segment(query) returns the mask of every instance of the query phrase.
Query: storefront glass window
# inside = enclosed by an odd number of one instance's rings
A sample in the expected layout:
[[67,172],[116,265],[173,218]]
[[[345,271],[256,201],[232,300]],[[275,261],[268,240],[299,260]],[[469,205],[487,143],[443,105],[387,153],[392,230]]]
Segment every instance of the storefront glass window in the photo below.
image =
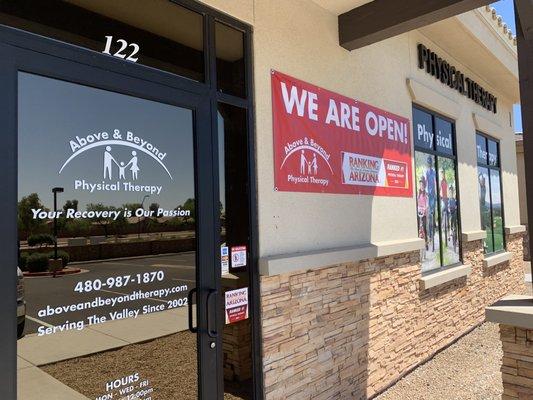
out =
[[[250,245],[250,219],[249,186],[247,182],[248,160],[247,110],[227,104],[219,103],[218,109],[219,181],[220,188],[221,262],[221,283],[225,300],[237,296],[247,298],[247,302],[251,302],[249,253]],[[252,325],[249,316],[249,304],[238,307],[230,307],[226,303],[225,310],[225,322],[223,330],[224,390],[226,396],[245,400],[252,399]],[[243,255],[241,259],[236,258],[237,253]]]
[[440,228],[437,216],[436,197],[437,189],[435,163],[435,156],[417,151],[415,157],[416,166],[417,198],[418,232],[420,237],[424,239],[426,244],[423,253],[423,269],[430,270],[440,267],[440,257],[439,238],[438,233]]
[[491,253],[500,251],[505,248],[505,241],[503,229],[503,210],[501,180],[499,150],[499,143],[478,133],[476,136],[478,169],[478,183],[480,203],[481,225],[487,234],[484,244],[485,253]]
[[[35,368],[17,371],[18,398],[56,399],[60,397],[96,399],[184,399],[213,398],[250,399],[261,391],[262,381],[254,374],[260,341],[255,340],[259,325],[253,319],[258,304],[252,291],[258,287],[252,192],[254,187],[249,126],[253,126],[253,103],[246,76],[250,64],[243,56],[250,54],[250,27],[190,0],[93,1],[83,0],[0,0],[0,28],[13,43],[2,50],[13,62],[6,64],[12,87],[10,104],[16,109],[16,121],[6,134],[17,140],[18,183],[12,182],[8,191],[18,190],[18,236],[8,240],[8,247],[18,244],[17,327],[17,357]],[[36,374],[58,384],[46,388],[34,379]],[[14,255],[6,256],[9,264],[17,264]],[[218,177],[220,193],[214,189]]]
[[489,170],[485,167],[480,166],[478,169],[478,182],[480,203],[481,227],[486,231],[487,235],[484,244],[485,252],[493,252],[493,235],[492,230],[491,207],[490,191]]
[[[147,399],[155,393],[159,399],[197,399],[197,336],[188,329],[188,314],[191,307],[196,309],[193,298],[187,295],[196,287],[197,253],[194,110],[32,74],[20,72],[18,78],[18,219],[19,267],[30,275],[25,278],[26,313],[19,323],[18,355],[37,366],[41,375],[56,379],[69,388],[69,398],[108,399],[116,398]],[[31,391],[39,391],[33,375],[20,371],[19,385]],[[42,399],[58,398],[50,394]]]
[[243,32],[216,21],[215,26],[216,54],[217,70],[217,86],[219,91],[229,94],[241,97],[246,97],[245,75],[244,42],[244,34]]
[[451,265],[460,262],[459,249],[458,212],[457,189],[455,163],[453,159],[442,157],[438,157],[439,173],[440,220],[442,225],[441,233],[442,239],[443,265]]
[[413,107],[413,117],[415,145],[416,188],[418,235],[425,240],[425,247],[422,251],[422,268],[423,272],[433,271],[443,267],[454,265],[460,262],[459,205],[457,194],[457,180],[454,138],[454,127],[453,123],[418,108]]

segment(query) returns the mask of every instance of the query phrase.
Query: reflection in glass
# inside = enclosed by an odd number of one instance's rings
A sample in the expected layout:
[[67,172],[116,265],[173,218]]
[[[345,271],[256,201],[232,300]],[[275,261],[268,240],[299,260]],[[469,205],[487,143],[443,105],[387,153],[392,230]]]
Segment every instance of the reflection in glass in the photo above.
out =
[[459,247],[458,216],[458,209],[456,177],[454,160],[443,157],[438,157],[439,175],[439,187],[440,209],[441,233],[442,242],[441,245],[443,261],[441,265],[446,266],[460,262]]
[[216,51],[217,73],[217,85],[219,90],[225,93],[241,97],[245,97],[246,93],[244,52],[244,33],[219,22],[215,22],[215,29]]
[[482,135],[477,134],[476,137],[478,152],[478,172],[480,203],[481,223],[482,227],[488,235],[484,241],[484,247],[485,253],[490,253],[500,251],[505,248],[505,243],[503,217],[503,208],[501,194],[501,176],[499,168],[499,143]]
[[476,150],[478,163],[485,164],[487,164],[488,159],[487,154],[488,156],[487,149],[487,142],[485,137],[481,135],[477,134],[476,137]]
[[[224,368],[224,391],[229,398],[252,399],[252,354],[250,308],[250,294],[249,290],[250,276],[249,259],[244,266],[236,266],[233,261],[234,250],[245,247],[248,258],[250,245],[249,218],[250,206],[249,202],[248,169],[248,157],[247,153],[248,145],[246,110],[225,104],[218,104],[218,126],[221,216],[221,281],[225,296],[244,291],[248,293],[248,304],[239,310],[226,308],[224,312],[226,319],[223,334]],[[231,261],[226,261],[222,255],[224,251],[228,251]]]
[[177,74],[198,81],[204,81],[203,22],[203,16],[171,1],[163,0],[137,1],[124,0],[102,1],[69,0],[65,1],[14,0],[0,0],[0,23],[100,52],[104,52],[127,62],[134,62]]
[[440,267],[440,248],[439,223],[437,213],[437,176],[435,168],[435,157],[425,153],[416,151],[415,154],[416,177],[417,208],[419,237],[425,239],[425,247],[422,251],[422,271],[424,272],[435,269]]
[[413,106],[413,124],[415,132],[414,131],[415,146],[421,148],[434,150],[434,135],[432,115]]
[[485,230],[487,235],[484,241],[484,248],[486,253],[490,253],[494,251],[494,247],[492,229],[491,200],[491,196],[489,176],[489,170],[485,167],[478,167],[478,181],[479,195],[481,219],[481,226],[483,230]]
[[[24,336],[18,340],[18,355],[79,394],[91,398],[124,398],[129,391],[146,393],[140,398],[197,399],[197,365],[196,336],[188,331],[187,310],[192,307],[186,295],[196,286],[196,244],[193,115],[191,110],[26,73],[18,73],[18,205],[20,268],[24,270],[26,310]],[[44,400],[55,400],[60,397],[52,390],[45,390],[32,379],[28,369],[19,370],[19,380],[24,390],[18,397],[23,400],[25,395]]]
[[446,154],[453,155],[455,151],[454,147],[453,138],[453,127],[452,123],[439,117],[435,117],[436,143],[436,151]]
[[499,157],[498,143],[492,140],[488,140],[488,164],[491,166],[498,166],[499,164]]
[[490,169],[490,183],[492,207],[492,211],[493,247],[493,251],[499,251],[504,249],[504,232],[502,212],[501,190],[500,183],[500,171]]

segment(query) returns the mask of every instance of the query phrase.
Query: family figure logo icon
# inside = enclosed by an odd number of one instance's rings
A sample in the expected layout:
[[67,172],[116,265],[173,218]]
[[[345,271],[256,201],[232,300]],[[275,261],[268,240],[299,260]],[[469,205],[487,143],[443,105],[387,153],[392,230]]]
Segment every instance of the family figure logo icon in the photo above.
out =
[[303,137],[287,143],[284,147],[285,156],[279,168],[281,171],[287,163],[286,177],[288,182],[297,185],[311,185],[328,186],[330,182],[330,178],[334,173],[330,161],[331,154],[313,138]]
[[138,160],[137,153],[134,149],[131,153],[132,157],[126,165],[122,160],[119,164],[116,160],[111,153],[113,148],[110,146],[106,146],[104,153],[103,161],[104,175],[104,179],[113,179],[113,163],[118,167],[119,175],[119,179],[126,179],[125,171],[128,167],[131,172],[131,180],[138,180],[138,173],[140,169],[138,165]]
[[300,163],[300,172],[301,174],[316,175],[318,174],[318,166],[316,153],[313,153],[313,157],[312,161],[308,161],[305,155],[305,150],[301,150]]
[[[302,137],[304,138],[294,140],[293,142],[287,143],[284,147],[285,156],[283,159],[279,168],[282,169],[288,160],[294,155],[299,156],[299,173],[302,175],[319,175],[319,157],[322,158],[332,175],[334,175],[329,159],[330,159],[330,155],[314,138]],[[296,160],[290,164],[292,164],[292,168],[297,168]]]

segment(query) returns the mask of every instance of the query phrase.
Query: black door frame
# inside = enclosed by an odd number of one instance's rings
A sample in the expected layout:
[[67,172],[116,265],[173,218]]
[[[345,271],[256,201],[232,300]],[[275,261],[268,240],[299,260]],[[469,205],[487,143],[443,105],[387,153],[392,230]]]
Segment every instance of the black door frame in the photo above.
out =
[[[63,48],[63,44],[22,32],[2,27],[0,31],[0,91],[0,125],[2,129],[4,142],[0,152],[0,170],[6,172],[0,203],[4,208],[4,220],[0,227],[0,241],[3,245],[0,257],[0,265],[17,265],[17,164],[17,72],[21,71],[53,78],[190,109],[194,111],[195,180],[197,216],[197,295],[198,351],[199,399],[212,399],[221,398],[224,387],[212,383],[220,381],[222,349],[221,343],[213,349],[209,346],[214,341],[208,335],[208,313],[215,317],[214,304],[207,304],[207,297],[210,290],[216,288],[217,282],[215,263],[218,255],[218,231],[214,228],[218,218],[214,188],[219,185],[214,179],[214,171],[218,168],[213,159],[213,143],[209,116],[211,104],[207,93],[197,93],[175,88],[183,83],[178,81],[173,87],[141,79],[102,67],[110,60],[113,65],[115,60],[99,55],[91,57],[93,66],[78,61],[86,55],[86,50],[80,49]],[[13,330],[15,325],[6,321],[16,321],[15,310],[16,269],[4,268],[0,276],[0,286],[7,300],[0,305],[0,315],[4,316],[6,330],[0,331],[0,348],[3,355],[0,359],[0,379],[2,398],[16,399],[16,335]],[[1,39],[7,31],[10,44],[2,43]],[[35,43],[38,50],[26,48]],[[14,38],[19,46],[13,44]]]
[[[218,204],[220,196],[219,189],[217,117],[217,103],[225,103],[246,109],[248,129],[248,176],[250,211],[249,225],[250,239],[250,292],[249,305],[252,324],[253,399],[263,400],[262,347],[260,316],[260,293],[258,263],[258,228],[255,153],[255,131],[252,41],[252,27],[193,0],[168,0],[203,15],[204,21],[204,47],[205,57],[204,70],[205,82],[197,82],[148,67],[131,63],[55,40],[0,25],[0,44],[10,45],[14,48],[23,48],[93,67],[109,73],[118,73],[122,77],[149,81],[153,85],[157,84],[180,90],[184,95],[197,96],[204,100],[201,112],[210,117],[205,135],[201,135],[201,142],[210,144],[211,154],[211,171],[203,170],[205,174],[210,173],[214,183],[209,194],[202,195],[202,201]],[[219,92],[216,86],[216,55],[214,25],[217,20],[244,33],[246,99]],[[7,78],[15,66],[17,60],[4,57],[0,62],[0,121],[4,134],[4,142],[0,152],[0,171],[17,171],[17,137],[4,132],[16,132],[16,105],[12,100],[16,94],[15,81]],[[5,399],[16,398],[16,326],[0,331],[0,375],[0,393]],[[5,321],[15,320],[16,298],[15,294],[16,280],[15,271],[0,280],[0,288],[5,295],[5,301],[0,303],[0,317],[6,316]],[[17,232],[16,220],[6,218],[0,228],[0,241],[3,254],[0,258],[8,266],[17,262],[17,255],[6,245]],[[213,386],[213,381],[219,389],[217,398],[223,399],[223,371],[222,338],[220,334],[216,340],[216,365],[212,365],[212,369],[217,371],[217,378],[199,386]],[[6,189],[0,197],[0,205],[6,216],[16,215],[16,191],[14,197]],[[218,209],[210,207],[215,223],[211,228],[216,236],[210,235],[211,249],[218,249],[219,237]],[[18,175],[6,173],[4,177],[5,188],[16,188]],[[217,315],[217,331],[222,332],[224,321],[223,312]],[[220,252],[215,250],[210,261],[220,266]],[[218,295],[216,300],[217,310],[222,310],[222,296]],[[221,294],[220,280],[216,278],[215,286]],[[201,301],[205,301],[207,294],[203,292]],[[210,208],[205,204],[197,205],[203,208]],[[206,342],[200,348],[205,351]]]

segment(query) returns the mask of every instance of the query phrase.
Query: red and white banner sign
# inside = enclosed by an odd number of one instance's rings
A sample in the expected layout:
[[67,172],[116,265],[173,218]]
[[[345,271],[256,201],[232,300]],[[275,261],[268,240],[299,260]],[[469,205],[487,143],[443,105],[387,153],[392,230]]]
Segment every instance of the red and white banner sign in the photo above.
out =
[[408,119],[274,71],[272,78],[275,185],[279,191],[335,193],[412,197],[411,143],[410,124]]

